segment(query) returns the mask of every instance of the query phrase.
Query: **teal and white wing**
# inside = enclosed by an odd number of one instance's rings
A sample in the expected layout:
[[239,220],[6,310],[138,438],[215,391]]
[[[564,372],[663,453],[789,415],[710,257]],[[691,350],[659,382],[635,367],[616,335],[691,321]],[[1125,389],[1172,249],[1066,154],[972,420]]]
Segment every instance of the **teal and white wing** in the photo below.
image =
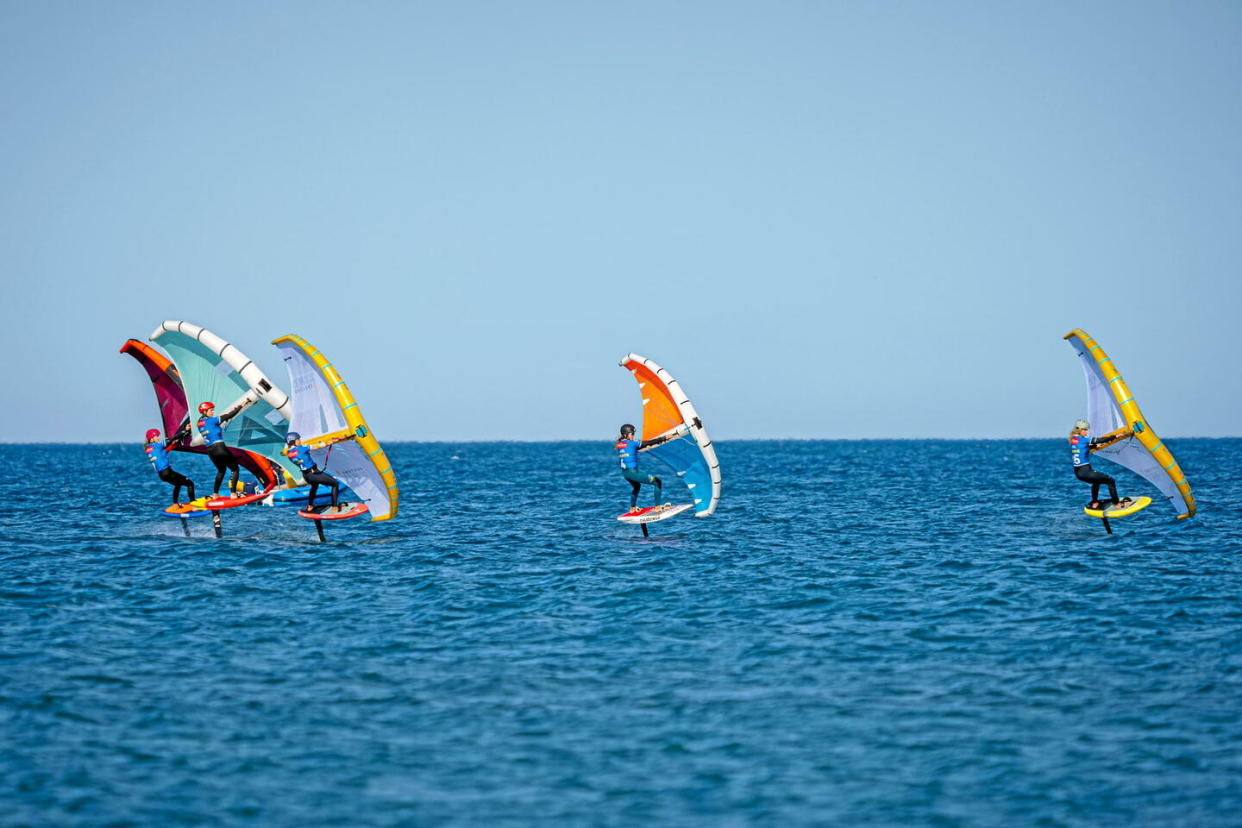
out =
[[[182,380],[192,422],[196,417],[198,405],[206,400],[215,403],[217,414],[222,414],[240,404],[244,409],[224,426],[223,433],[229,445],[259,454],[278,464],[295,480],[301,480],[301,472],[282,454],[292,406],[287,395],[268,378],[258,366],[236,347],[206,329],[185,321],[165,321],[150,336],[168,352],[176,365]],[[201,444],[201,437],[196,432],[192,435],[194,444]]]

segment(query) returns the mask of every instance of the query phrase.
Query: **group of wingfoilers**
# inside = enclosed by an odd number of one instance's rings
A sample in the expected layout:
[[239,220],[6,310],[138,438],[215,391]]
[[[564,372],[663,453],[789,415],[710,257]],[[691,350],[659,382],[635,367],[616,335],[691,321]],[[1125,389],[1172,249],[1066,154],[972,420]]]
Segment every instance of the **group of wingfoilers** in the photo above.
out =
[[[160,479],[173,486],[173,505],[164,511],[175,518],[252,503],[303,506],[298,515],[320,521],[369,515],[372,521],[388,520],[397,514],[398,489],[392,468],[341,376],[324,355],[300,337],[291,335],[274,340],[288,369],[293,398],[286,395],[246,355],[214,334],[188,322],[166,321],[150,336],[168,355],[141,341],[130,339],[120,348],[142,364],[153,384],[164,427],[147,431],[145,451]],[[714,448],[697,412],[675,378],[652,360],[630,353],[619,362],[637,381],[642,401],[642,426],[621,425],[615,447],[622,475],[631,488],[630,509],[617,520],[643,525],[692,510],[696,518],[713,515],[721,494],[721,472]],[[1064,335],[1079,356],[1087,382],[1087,417],[1076,421],[1068,439],[1075,477],[1093,488],[1085,513],[1104,520],[1136,513],[1151,503],[1151,497],[1120,498],[1113,477],[1092,468],[1092,454],[1124,466],[1156,486],[1183,520],[1196,514],[1195,500],[1179,465],[1148,423],[1110,357],[1079,328]],[[217,469],[210,497],[197,497],[194,483],[173,469],[171,451],[205,452]],[[690,503],[664,502],[663,479],[640,466],[640,456],[653,456],[686,487]],[[637,501],[643,484],[654,487],[654,505],[640,509]],[[242,466],[255,476],[254,484],[239,481]],[[186,488],[188,502],[178,502],[181,489]],[[1099,496],[1105,486],[1110,497]]]
[[[397,515],[399,491],[391,465],[367,424],[342,377],[322,353],[301,337],[290,335],[274,340],[288,371],[293,397],[285,394],[249,357],[214,333],[188,322],[164,321],[149,337],[154,346],[131,338],[119,349],[142,364],[154,389],[164,431],[153,427],[146,432],[145,452],[159,478],[172,486],[172,504],[163,513],[180,519],[215,512],[217,521],[219,511],[255,503],[301,507],[297,514],[317,521],[346,519],[368,514],[373,522],[387,520]],[[205,453],[217,469],[210,495],[199,497],[193,481],[172,468],[173,451]],[[242,467],[254,476],[254,483],[239,480]],[[182,488],[189,498],[179,502]]]

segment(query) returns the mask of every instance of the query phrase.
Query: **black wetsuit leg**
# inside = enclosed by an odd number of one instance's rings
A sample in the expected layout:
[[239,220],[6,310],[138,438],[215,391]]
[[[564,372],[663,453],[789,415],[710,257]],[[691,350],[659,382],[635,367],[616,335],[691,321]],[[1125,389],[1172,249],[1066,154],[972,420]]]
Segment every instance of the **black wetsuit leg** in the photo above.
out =
[[218,442],[208,448],[208,454],[217,471],[212,492],[217,495],[226,470],[231,470],[231,477],[230,494],[236,490],[240,473],[240,466],[238,461],[231,453],[223,442]]
[[195,500],[195,490],[193,481],[170,468],[168,468],[158,473],[159,478],[164,481],[173,485],[173,491],[172,500],[175,505],[178,501],[181,487],[186,486],[189,501]]
[[1089,465],[1075,467],[1075,474],[1078,480],[1092,484],[1092,502],[1099,502],[1099,491],[1102,484],[1107,486],[1113,503],[1118,503],[1119,501],[1114,478],[1095,470]]
[[303,472],[303,477],[311,486],[308,507],[314,507],[314,498],[319,485],[330,486],[332,495],[332,507],[338,506],[339,486],[339,480],[315,467],[310,471]]

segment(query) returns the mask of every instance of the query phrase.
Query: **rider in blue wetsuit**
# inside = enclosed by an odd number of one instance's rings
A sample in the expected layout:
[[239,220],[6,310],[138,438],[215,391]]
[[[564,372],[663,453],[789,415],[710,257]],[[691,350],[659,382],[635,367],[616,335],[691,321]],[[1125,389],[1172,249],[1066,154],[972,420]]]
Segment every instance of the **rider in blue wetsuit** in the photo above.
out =
[[201,417],[195,424],[207,447],[207,453],[217,471],[213,487],[213,497],[219,497],[219,489],[226,470],[231,471],[230,496],[236,498],[240,471],[239,463],[227,447],[222,432],[224,425],[242,410],[240,405],[219,417],[214,416],[214,402],[202,402],[198,408]]
[[620,427],[620,432],[615,448],[619,457],[622,474],[632,487],[630,512],[638,511],[637,500],[642,484],[655,485],[655,506],[660,504],[662,493],[662,480],[658,477],[642,471],[638,467],[638,452],[643,449],[662,444],[675,436],[668,436],[642,442],[635,439],[636,428],[631,424],[625,424]]
[[1114,478],[1106,474],[1094,470],[1090,463],[1089,454],[1091,450],[1104,447],[1120,440],[1132,436],[1133,432],[1125,431],[1102,438],[1093,439],[1088,436],[1090,428],[1088,421],[1079,419],[1075,424],[1069,435],[1069,440],[1072,462],[1077,479],[1092,485],[1092,500],[1088,507],[1094,509],[1105,508],[1106,504],[1100,501],[1099,496],[1100,487],[1105,484],[1108,488],[1112,505],[1118,505],[1131,499],[1119,500]]
[[172,502],[176,506],[182,485],[187,488],[188,498],[192,502],[195,498],[195,489],[193,481],[178,473],[172,469],[168,446],[173,445],[180,440],[181,431],[171,437],[166,442],[160,439],[161,434],[157,428],[146,431],[145,453],[161,480],[173,486]]
[[310,448],[300,443],[300,434],[292,431],[287,434],[286,439],[287,445],[281,452],[293,461],[303,473],[304,480],[311,485],[308,500],[308,509],[313,509],[315,505],[315,498],[318,488],[321,484],[331,487],[332,500],[331,505],[333,509],[339,511],[340,507],[338,502],[339,488],[339,481],[318,468],[311,454]]

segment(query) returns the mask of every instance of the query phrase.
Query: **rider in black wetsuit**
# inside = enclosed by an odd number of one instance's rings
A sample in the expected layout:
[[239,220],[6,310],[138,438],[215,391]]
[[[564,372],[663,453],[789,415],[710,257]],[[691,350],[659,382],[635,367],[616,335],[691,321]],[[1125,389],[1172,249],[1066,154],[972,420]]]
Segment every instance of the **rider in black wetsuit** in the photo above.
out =
[[146,432],[145,453],[156,471],[159,478],[173,486],[172,503],[176,506],[182,486],[186,487],[189,501],[193,501],[195,497],[195,489],[193,481],[172,469],[168,448],[180,440],[181,431],[171,437],[166,442],[160,439],[161,435],[159,429],[151,429]]
[[1114,478],[1106,474],[1094,470],[1090,463],[1089,452],[1097,448],[1101,448],[1131,436],[1132,432],[1127,431],[1100,438],[1092,439],[1088,437],[1090,426],[1088,421],[1079,419],[1075,424],[1069,435],[1069,441],[1072,460],[1076,478],[1092,485],[1092,501],[1087,508],[1096,509],[1106,508],[1099,498],[1100,487],[1105,484],[1108,488],[1112,505],[1120,505]]
[[339,511],[339,481],[334,477],[319,469],[312,456],[309,447],[300,444],[300,434],[296,432],[289,432],[286,437],[287,446],[281,452],[291,459],[303,473],[303,477],[310,486],[307,509],[313,510],[318,487],[322,485],[331,486],[331,505],[333,510]]
[[213,497],[219,497],[219,489],[226,470],[231,471],[230,496],[237,497],[240,469],[238,461],[229,450],[224,440],[222,431],[225,424],[241,411],[243,406],[239,405],[219,417],[214,416],[214,402],[203,402],[198,407],[201,417],[197,422],[197,428],[204,440],[207,447],[207,453],[217,471],[213,487]]

